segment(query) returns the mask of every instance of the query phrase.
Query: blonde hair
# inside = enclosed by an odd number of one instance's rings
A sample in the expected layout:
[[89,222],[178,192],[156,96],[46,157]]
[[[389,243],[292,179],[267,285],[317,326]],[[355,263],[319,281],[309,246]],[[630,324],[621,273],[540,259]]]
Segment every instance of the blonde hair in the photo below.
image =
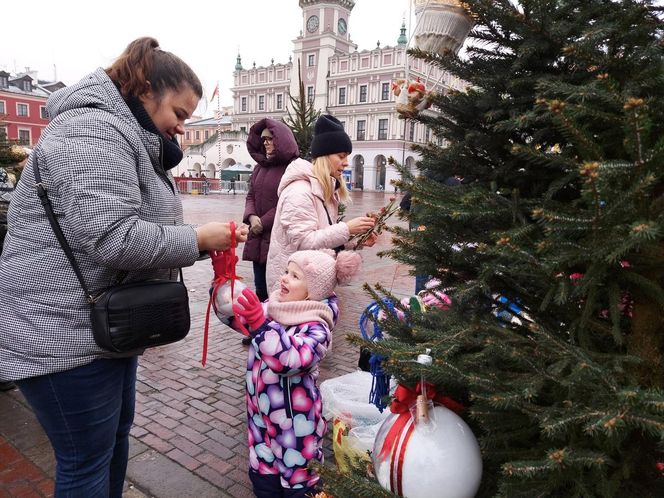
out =
[[[316,157],[313,161],[313,174],[319,182],[322,188],[325,202],[329,202],[332,198],[334,194],[334,189],[333,184],[330,180],[331,176],[331,164],[328,155]],[[349,202],[350,196],[345,181],[342,180],[338,189],[337,190],[340,200],[344,202]]]

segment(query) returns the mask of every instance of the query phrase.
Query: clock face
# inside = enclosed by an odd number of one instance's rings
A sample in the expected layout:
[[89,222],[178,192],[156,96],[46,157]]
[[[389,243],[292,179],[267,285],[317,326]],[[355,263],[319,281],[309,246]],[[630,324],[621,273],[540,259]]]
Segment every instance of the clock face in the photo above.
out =
[[315,15],[313,15],[308,18],[307,23],[307,30],[312,33],[318,30],[319,24],[319,18]]
[[338,32],[341,34],[345,34],[347,30],[347,24],[345,20],[346,19],[340,18],[338,21]]

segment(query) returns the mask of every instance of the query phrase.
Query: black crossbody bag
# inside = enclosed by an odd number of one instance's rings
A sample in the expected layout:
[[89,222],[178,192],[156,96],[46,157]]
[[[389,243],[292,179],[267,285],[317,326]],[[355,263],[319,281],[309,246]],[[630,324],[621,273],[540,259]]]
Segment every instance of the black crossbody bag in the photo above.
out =
[[72,251],[55,216],[37,165],[34,160],[35,186],[49,222],[73,269],[83,289],[87,301],[91,308],[91,321],[94,340],[99,347],[113,352],[124,353],[162,345],[181,340],[188,334],[190,326],[189,296],[183,281],[182,268],[179,269],[179,281],[165,280],[151,280],[127,283],[109,287],[94,295],[88,289]]

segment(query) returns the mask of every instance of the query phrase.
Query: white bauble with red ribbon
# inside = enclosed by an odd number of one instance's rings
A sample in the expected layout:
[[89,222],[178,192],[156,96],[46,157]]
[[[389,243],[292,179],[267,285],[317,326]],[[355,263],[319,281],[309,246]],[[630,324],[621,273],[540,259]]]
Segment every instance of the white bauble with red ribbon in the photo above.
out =
[[214,305],[216,314],[220,319],[223,317],[231,317],[235,315],[232,308],[233,304],[237,304],[237,300],[246,286],[244,283],[238,280],[228,280],[217,287],[214,297]]
[[[390,414],[379,430],[372,455],[376,475],[381,485],[389,491],[407,498],[471,498],[475,496],[480,484],[482,472],[482,460],[479,445],[469,426],[455,413],[441,405],[436,405],[428,411],[430,421],[417,423],[411,414]],[[390,429],[400,421],[404,428],[399,431],[391,450],[383,448],[388,434],[395,435],[395,431]]]

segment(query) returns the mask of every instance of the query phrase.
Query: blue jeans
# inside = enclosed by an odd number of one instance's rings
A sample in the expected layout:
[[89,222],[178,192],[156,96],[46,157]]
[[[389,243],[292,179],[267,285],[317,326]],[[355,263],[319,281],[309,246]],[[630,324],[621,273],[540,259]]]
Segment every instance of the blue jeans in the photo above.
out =
[[55,453],[56,469],[55,498],[121,498],[128,460],[129,434],[134,416],[137,357],[118,359],[98,359],[86,365],[62,372],[25,379],[16,382],[48,436]]

